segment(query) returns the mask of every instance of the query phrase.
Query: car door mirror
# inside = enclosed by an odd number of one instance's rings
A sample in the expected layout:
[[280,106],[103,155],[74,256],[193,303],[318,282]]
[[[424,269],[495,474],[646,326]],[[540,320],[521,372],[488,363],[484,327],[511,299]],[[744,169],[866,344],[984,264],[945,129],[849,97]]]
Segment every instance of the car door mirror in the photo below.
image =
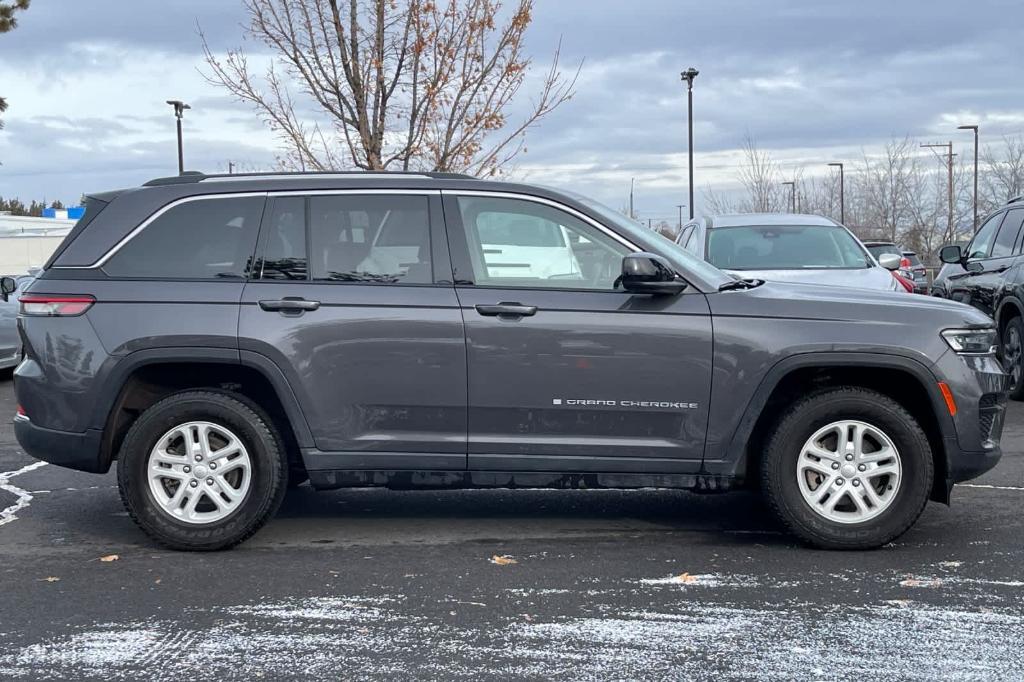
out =
[[0,297],[5,302],[9,301],[9,296],[17,290],[17,281],[11,277],[2,277],[0,280]]
[[963,259],[963,253],[961,247],[957,245],[948,245],[942,247],[939,252],[939,258],[941,262],[948,264],[960,264]]
[[650,294],[673,295],[681,293],[687,286],[685,282],[679,279],[671,265],[661,256],[650,253],[633,253],[625,256],[622,261],[621,274],[618,281],[626,291],[639,294]]
[[884,268],[891,271],[895,271],[900,267],[902,260],[901,256],[896,254],[886,253],[880,255],[878,259],[879,264]]

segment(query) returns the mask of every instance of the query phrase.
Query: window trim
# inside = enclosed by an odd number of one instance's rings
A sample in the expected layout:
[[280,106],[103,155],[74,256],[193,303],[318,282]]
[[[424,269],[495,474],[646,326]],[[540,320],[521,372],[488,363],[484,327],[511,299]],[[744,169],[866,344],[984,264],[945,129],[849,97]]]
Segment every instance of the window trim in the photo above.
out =
[[1004,222],[1008,211],[1004,209],[999,209],[982,220],[978,231],[972,238],[967,247],[968,256],[970,256],[971,248],[977,236],[989,221],[999,217],[999,222],[996,226],[990,242],[987,247],[985,255],[973,258],[968,257],[967,260],[978,262],[1003,257],[991,255],[992,249]]
[[183,204],[196,201],[235,198],[262,197],[266,199],[278,196],[305,196],[312,193],[318,195],[370,194],[381,195],[440,195],[442,190],[347,188],[346,189],[302,190],[276,190],[252,192],[227,192],[210,194],[192,195],[173,200],[157,209],[113,246],[97,260],[90,265],[58,266],[63,270],[89,270],[101,268],[116,254],[151,224],[169,210]]

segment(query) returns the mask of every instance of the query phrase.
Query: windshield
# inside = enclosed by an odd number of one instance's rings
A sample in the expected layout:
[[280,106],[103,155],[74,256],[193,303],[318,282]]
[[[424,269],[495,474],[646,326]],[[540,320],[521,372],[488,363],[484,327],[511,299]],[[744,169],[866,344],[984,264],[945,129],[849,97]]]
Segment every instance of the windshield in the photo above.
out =
[[656,240],[658,244],[657,250],[681,266],[717,287],[722,282],[734,279],[711,264],[697,257],[666,237],[655,231],[646,229],[620,213],[601,203],[571,191],[557,190],[561,193],[570,196],[600,216],[604,222],[613,226],[626,237],[633,237],[640,242]]
[[773,225],[761,226],[719,227],[709,231],[708,260],[719,268],[733,270],[816,269],[863,268],[873,266],[869,256],[851,234],[844,228],[837,226],[802,226]]

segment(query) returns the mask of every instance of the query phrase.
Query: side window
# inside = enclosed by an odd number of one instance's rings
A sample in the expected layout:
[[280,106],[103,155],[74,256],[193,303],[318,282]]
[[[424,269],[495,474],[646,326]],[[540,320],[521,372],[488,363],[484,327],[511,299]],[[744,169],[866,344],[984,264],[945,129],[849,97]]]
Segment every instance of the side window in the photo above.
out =
[[255,246],[255,241],[265,201],[264,197],[241,197],[234,198],[197,199],[174,206],[158,217],[121,248],[102,269],[114,277],[129,277],[203,279],[246,278]]
[[[1008,212],[1006,217],[1003,222],[1000,232],[1000,238],[1003,232],[1009,232],[1013,234],[1017,240],[1020,240],[1022,229],[1024,226],[1024,209],[1013,209]],[[1010,246],[1010,254],[1015,255],[1019,255],[1024,249],[1024,240],[1020,244],[1016,244],[1016,249],[1012,243]]]
[[679,244],[684,246],[689,240],[692,235],[694,229],[694,225],[687,225],[682,228],[680,232],[675,241]]
[[1001,257],[1007,257],[1013,255],[1016,242],[1019,235],[1021,224],[1020,216],[1024,215],[1024,211],[1008,211],[1003,221],[992,247],[990,257],[994,258]]
[[587,223],[563,211],[530,201],[498,198],[460,197],[458,202],[477,285],[518,286],[570,289],[575,288],[611,290],[621,270],[622,257],[631,251],[619,242]]
[[419,196],[370,195],[340,195],[336,196],[313,196],[309,198],[310,246],[310,268],[314,281],[427,284],[432,283],[429,210],[427,197]]
[[263,226],[263,258],[261,263],[259,277],[264,280],[306,280],[308,275],[306,235],[306,199],[302,197],[284,197],[274,199],[269,215]]
[[993,238],[1004,216],[1004,213],[1000,213],[988,219],[980,228],[971,242],[968,248],[968,259],[983,259],[988,257]]

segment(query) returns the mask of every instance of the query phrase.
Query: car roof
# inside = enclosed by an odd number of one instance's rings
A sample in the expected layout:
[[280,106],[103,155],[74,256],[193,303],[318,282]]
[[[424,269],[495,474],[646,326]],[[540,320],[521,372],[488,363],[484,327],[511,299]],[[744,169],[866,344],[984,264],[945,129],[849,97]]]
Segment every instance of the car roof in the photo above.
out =
[[747,213],[745,214],[728,214],[708,216],[708,227],[712,229],[720,227],[765,226],[777,225],[798,226],[820,226],[834,227],[839,224],[830,218],[808,214],[772,213]]
[[896,246],[895,242],[884,240],[864,240],[862,243],[866,246]]

